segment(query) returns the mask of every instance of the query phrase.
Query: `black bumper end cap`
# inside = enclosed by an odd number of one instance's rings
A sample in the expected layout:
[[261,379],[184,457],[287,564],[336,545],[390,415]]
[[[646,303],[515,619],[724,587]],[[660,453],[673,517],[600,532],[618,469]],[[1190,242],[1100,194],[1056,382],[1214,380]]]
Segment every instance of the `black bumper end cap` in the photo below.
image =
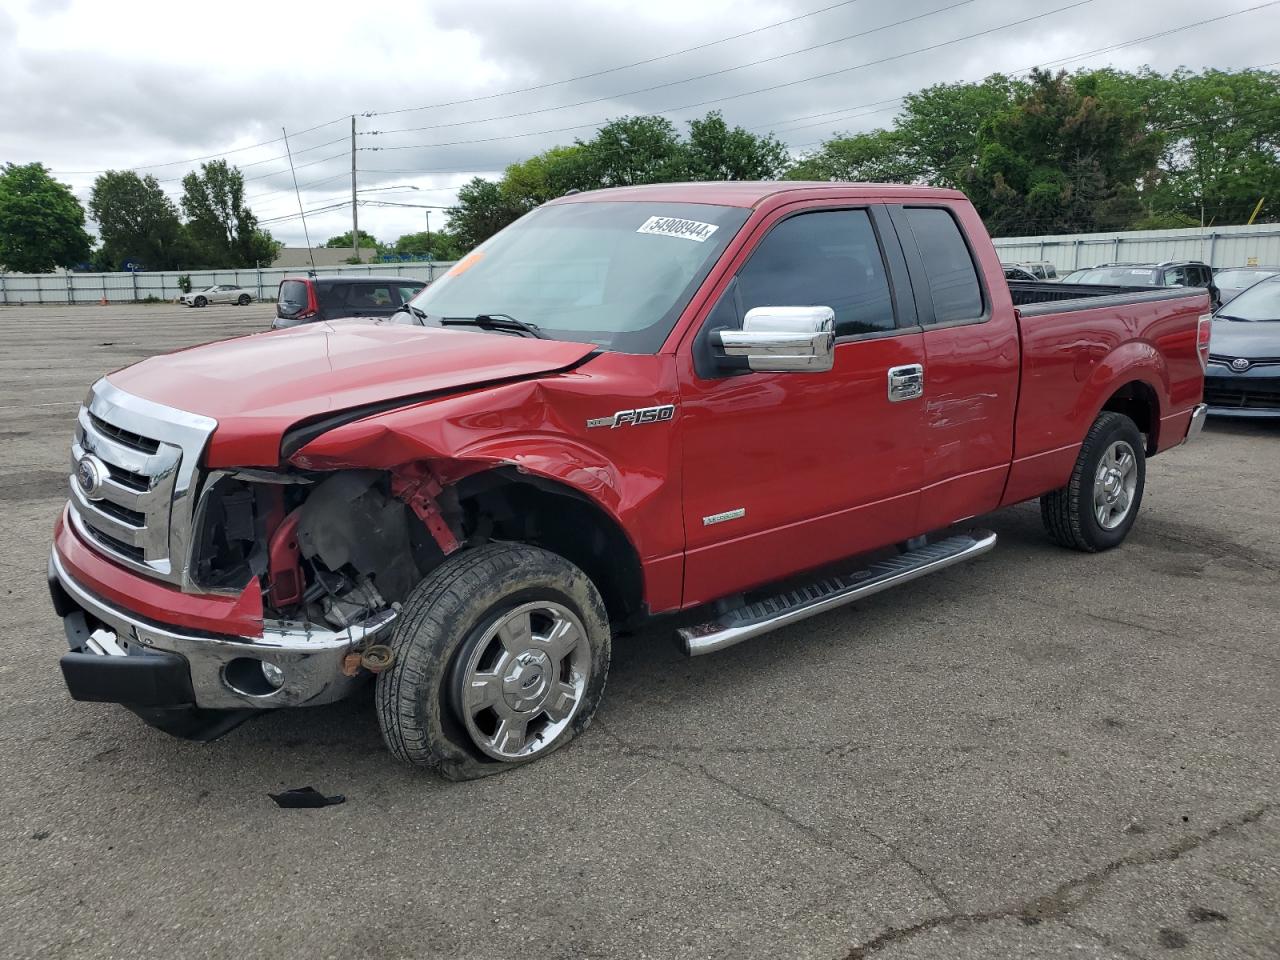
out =
[[72,698],[78,701],[117,703],[142,707],[169,707],[193,705],[195,700],[188,664],[184,658],[176,654],[158,652],[144,655],[112,656],[73,651],[61,656],[60,663],[64,680]]

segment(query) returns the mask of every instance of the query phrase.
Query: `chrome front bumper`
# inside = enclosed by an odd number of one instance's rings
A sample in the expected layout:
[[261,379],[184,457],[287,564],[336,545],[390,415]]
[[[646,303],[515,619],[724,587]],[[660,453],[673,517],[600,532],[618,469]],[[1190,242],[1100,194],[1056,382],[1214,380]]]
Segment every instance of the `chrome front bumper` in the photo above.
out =
[[1189,442],[1196,438],[1203,429],[1208,413],[1208,406],[1203,403],[1199,403],[1193,410],[1184,442]]
[[[196,707],[220,710],[261,709],[329,703],[346,697],[360,681],[346,676],[342,669],[344,656],[363,647],[388,630],[397,615],[394,610],[383,611],[362,624],[342,631],[317,630],[314,625],[282,621],[266,621],[262,637],[186,634],[175,628],[144,620],[97,597],[72,579],[54,551],[49,558],[49,579],[84,616],[93,633],[78,651],[105,657],[144,657],[153,652],[176,654],[187,662]],[[283,670],[283,686],[258,693],[235,688],[227,666],[238,660],[265,661]],[[63,617],[74,617],[74,610]]]

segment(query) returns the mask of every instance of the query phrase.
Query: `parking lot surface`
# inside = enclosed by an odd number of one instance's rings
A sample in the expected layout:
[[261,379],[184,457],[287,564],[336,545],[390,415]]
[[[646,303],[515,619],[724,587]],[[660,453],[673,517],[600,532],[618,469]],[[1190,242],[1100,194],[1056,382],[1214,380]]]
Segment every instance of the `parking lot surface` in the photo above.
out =
[[[272,307],[138,307],[0,308],[0,569],[8,654],[0,668],[0,954],[9,957],[535,958],[1280,957],[1280,426],[1210,424],[1200,441],[1152,461],[1140,521],[1122,549],[1091,557],[1049,545],[1033,503],[983,519],[1002,539],[990,556],[708,658],[683,659],[663,626],[616,640],[613,672],[598,721],[571,746],[540,763],[479,782],[452,785],[392,762],[382,746],[369,696],[331,707],[270,714],[207,746],[167,738],[116,706],[70,702],[57,667],[65,642],[44,586],[50,527],[64,499],[73,414],[97,375],[160,351],[266,328]],[[348,796],[346,804],[317,810],[278,810],[266,793],[308,785]]]

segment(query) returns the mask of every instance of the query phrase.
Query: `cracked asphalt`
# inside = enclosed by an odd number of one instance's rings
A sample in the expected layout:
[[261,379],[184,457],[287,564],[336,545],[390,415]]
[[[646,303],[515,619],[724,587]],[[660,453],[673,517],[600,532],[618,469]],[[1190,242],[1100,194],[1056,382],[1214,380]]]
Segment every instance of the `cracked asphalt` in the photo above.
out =
[[[62,502],[74,409],[95,376],[155,352],[265,327],[270,305],[191,310],[171,306],[0,308],[0,569],[9,655],[0,665],[0,947],[3,957],[542,958],[1280,958],[1280,426],[1211,424],[1198,442],[1152,461],[1141,519],[1123,548],[1093,557],[1056,549],[1041,534],[1037,507],[1026,504],[983,519],[1002,539],[986,558],[708,658],[684,660],[664,626],[615,640],[615,663],[599,721],[571,747],[535,765],[477,783],[449,784],[394,764],[383,750],[369,696],[329,707],[269,715],[208,746],[167,739],[117,707],[70,702],[56,664],[65,644],[43,583],[51,524]],[[344,805],[317,810],[277,810],[266,793],[307,785],[348,795]]]

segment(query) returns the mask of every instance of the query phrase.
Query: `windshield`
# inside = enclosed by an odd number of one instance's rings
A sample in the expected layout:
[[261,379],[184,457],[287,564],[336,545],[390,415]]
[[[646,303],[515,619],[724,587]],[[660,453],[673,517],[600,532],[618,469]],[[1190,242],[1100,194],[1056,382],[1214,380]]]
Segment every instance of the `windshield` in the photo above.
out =
[[1215,284],[1220,288],[1237,289],[1243,289],[1266,277],[1276,275],[1278,271],[1266,269],[1234,269],[1221,271],[1214,276]]
[[1136,267],[1105,267],[1087,269],[1074,272],[1064,279],[1064,282],[1086,284],[1132,286],[1149,286],[1158,285],[1158,270],[1152,268]]
[[540,207],[483,243],[415,298],[412,305],[433,319],[504,315],[535,326],[548,338],[590,343],[625,353],[653,353],[661,346],[690,297],[749,214],[748,209],[700,204],[611,201],[580,201]]
[[1280,275],[1275,275],[1260,282],[1244,291],[1234,298],[1223,309],[1218,317],[1225,319],[1251,321],[1280,321]]

